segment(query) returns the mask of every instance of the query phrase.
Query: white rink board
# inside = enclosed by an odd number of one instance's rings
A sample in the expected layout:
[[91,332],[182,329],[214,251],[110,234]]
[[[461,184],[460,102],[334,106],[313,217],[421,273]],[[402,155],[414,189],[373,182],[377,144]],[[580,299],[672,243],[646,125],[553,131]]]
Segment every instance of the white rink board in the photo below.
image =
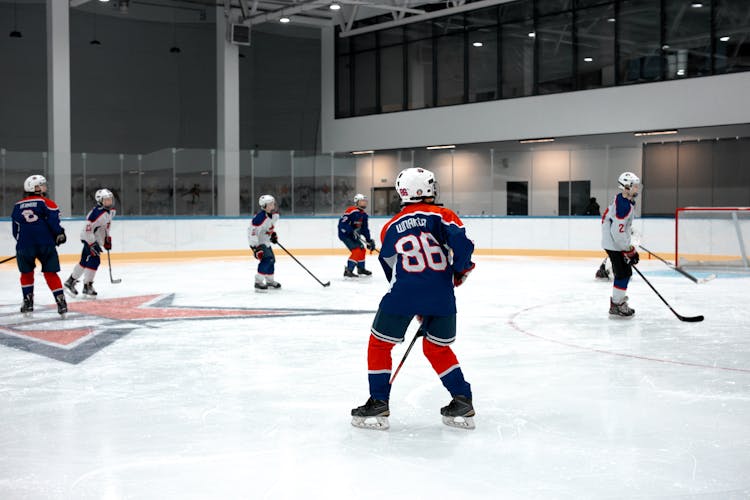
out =
[[[239,250],[247,248],[247,230],[250,219],[246,217],[228,218],[122,218],[114,218],[112,225],[113,252],[167,252],[225,250]],[[463,221],[478,250],[555,251],[600,251],[600,218],[594,217],[463,217]],[[287,249],[341,250],[343,246],[337,237],[337,217],[282,217],[277,227],[280,241]],[[637,219],[634,226],[642,235],[642,243],[651,250],[668,256],[674,253],[674,221],[670,219]],[[60,249],[60,253],[74,255],[80,252],[78,235],[84,223],[83,219],[66,219],[62,221],[68,236],[68,242]],[[11,223],[7,219],[0,222],[0,254],[12,255],[15,245],[11,233]],[[389,220],[385,217],[370,217],[370,231],[376,240],[383,225]]]

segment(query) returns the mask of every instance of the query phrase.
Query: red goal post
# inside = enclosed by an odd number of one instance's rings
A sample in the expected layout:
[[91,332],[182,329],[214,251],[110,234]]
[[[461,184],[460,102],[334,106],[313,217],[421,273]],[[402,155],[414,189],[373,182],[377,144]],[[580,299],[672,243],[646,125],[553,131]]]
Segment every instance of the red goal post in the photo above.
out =
[[705,268],[719,268],[750,271],[750,255],[750,207],[681,207],[675,211],[675,263],[682,267]]

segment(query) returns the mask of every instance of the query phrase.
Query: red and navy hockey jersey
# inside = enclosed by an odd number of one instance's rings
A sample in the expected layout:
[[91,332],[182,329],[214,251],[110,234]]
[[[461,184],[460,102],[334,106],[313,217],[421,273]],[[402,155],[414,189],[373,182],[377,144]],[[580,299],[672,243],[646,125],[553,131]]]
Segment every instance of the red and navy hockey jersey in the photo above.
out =
[[384,226],[381,233],[382,247],[380,251],[379,260],[390,283],[390,289],[381,301],[380,308],[385,312],[402,315],[418,315],[448,316],[456,313],[453,274],[470,268],[474,244],[466,235],[464,225],[458,216],[448,208],[426,203],[408,204]]
[[371,239],[368,223],[368,214],[362,209],[356,206],[351,206],[344,213],[339,220],[338,227],[338,236],[340,240],[351,239],[358,239],[357,234],[364,236],[367,242]]
[[16,203],[12,213],[13,226],[12,227],[13,235],[17,242],[16,249],[32,248],[38,245],[55,245],[55,237],[64,231],[60,224],[59,208],[52,200],[39,195],[30,195]]

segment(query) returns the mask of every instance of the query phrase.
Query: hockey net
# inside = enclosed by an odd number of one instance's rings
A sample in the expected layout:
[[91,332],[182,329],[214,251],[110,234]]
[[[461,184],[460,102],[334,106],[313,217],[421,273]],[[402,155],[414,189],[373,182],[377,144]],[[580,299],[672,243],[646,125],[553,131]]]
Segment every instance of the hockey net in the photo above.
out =
[[675,261],[680,267],[750,271],[750,257],[747,253],[750,249],[750,207],[684,207],[676,209],[675,218]]

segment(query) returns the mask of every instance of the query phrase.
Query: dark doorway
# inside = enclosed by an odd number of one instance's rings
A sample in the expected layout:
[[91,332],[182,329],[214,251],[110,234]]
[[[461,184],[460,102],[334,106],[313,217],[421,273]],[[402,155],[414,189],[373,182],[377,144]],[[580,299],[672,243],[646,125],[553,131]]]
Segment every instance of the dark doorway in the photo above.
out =
[[394,187],[379,187],[373,189],[373,199],[370,208],[371,214],[374,215],[387,216],[394,215],[400,211],[400,198]]
[[585,215],[587,207],[590,201],[590,181],[573,181],[572,182],[564,181],[559,182],[558,209],[559,216],[576,215]]
[[528,215],[528,181],[514,181],[506,183],[507,199],[507,215]]

